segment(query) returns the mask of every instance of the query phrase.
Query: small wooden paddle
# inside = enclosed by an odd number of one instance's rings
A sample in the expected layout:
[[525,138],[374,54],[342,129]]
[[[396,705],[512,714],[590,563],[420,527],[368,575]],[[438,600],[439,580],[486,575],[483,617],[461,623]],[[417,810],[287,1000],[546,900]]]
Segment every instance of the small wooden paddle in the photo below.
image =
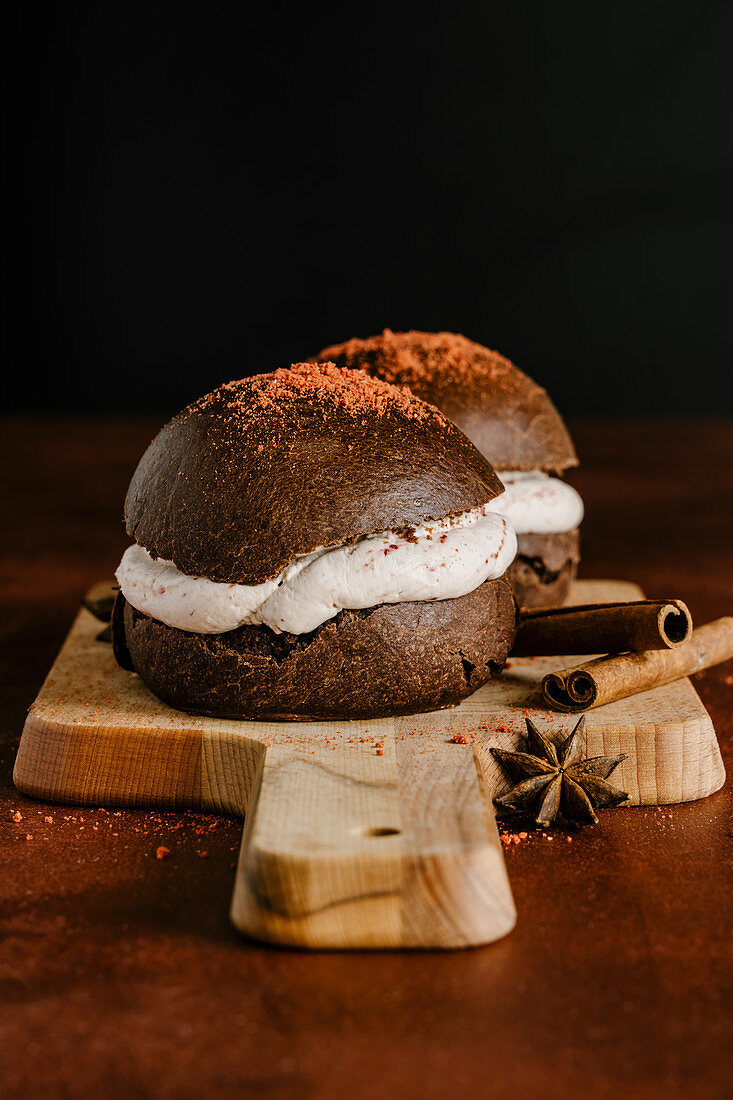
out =
[[[268,723],[201,718],[172,710],[151,694],[136,675],[118,668],[109,644],[99,640],[100,622],[83,607],[26,721],[14,772],[15,784],[30,796],[59,802],[213,810],[247,817],[231,909],[234,924],[249,935],[273,942],[323,948],[399,947],[450,948],[490,942],[512,929],[515,913],[492,808],[492,797],[506,789],[506,780],[490,751],[493,746],[516,751],[524,736],[526,716],[568,733],[571,721],[544,708],[537,686],[544,675],[567,660],[561,657],[511,661],[506,673],[454,708],[430,714],[366,722]],[[635,804],[675,802],[703,797],[722,786],[725,775],[712,724],[689,681],[684,680],[587,713],[585,755],[627,754],[613,778]],[[641,597],[634,585],[598,581],[577,584],[574,597],[578,603]]]

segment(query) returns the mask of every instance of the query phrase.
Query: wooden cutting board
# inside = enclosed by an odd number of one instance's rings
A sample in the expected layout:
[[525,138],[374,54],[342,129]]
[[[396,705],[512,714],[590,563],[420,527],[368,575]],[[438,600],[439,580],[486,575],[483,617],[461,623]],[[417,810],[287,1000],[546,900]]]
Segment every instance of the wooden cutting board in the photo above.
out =
[[[28,795],[53,801],[137,807],[192,807],[247,816],[230,914],[237,928],[258,939],[317,948],[452,948],[489,942],[511,931],[515,914],[491,801],[507,784],[488,748],[518,746],[528,715],[548,730],[568,733],[576,718],[545,710],[535,686],[546,672],[576,663],[571,657],[511,660],[502,678],[483,687],[458,707],[423,715],[365,722],[273,723],[207,719],[173,711],[154,697],[135,675],[117,668],[110,646],[97,640],[100,622],[82,608],[27,718],[14,771],[15,784]],[[612,778],[638,804],[681,802],[703,797],[722,787],[725,775],[712,722],[688,679],[587,712],[586,755],[629,754]],[[578,581],[569,603],[640,599],[637,586],[617,581]]]

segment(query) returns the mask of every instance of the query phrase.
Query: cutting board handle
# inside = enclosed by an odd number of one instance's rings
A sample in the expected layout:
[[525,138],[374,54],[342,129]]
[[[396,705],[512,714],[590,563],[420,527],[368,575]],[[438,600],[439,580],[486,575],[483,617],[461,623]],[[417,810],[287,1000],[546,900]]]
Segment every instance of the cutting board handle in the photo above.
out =
[[322,747],[297,750],[274,744],[265,754],[250,799],[231,910],[232,922],[244,933],[264,941],[315,948],[455,948],[490,942],[512,930],[516,915],[491,807],[482,794],[471,747],[447,744],[426,751],[414,738],[385,735],[377,748],[370,741],[361,752],[345,734]]

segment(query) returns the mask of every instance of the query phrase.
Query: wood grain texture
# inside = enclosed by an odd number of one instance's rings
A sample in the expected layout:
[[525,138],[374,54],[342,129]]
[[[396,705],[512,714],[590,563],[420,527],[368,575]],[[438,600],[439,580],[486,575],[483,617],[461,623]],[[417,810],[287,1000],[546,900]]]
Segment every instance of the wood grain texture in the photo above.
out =
[[[551,730],[569,730],[570,722],[544,708],[536,686],[546,672],[569,662],[562,657],[515,660],[500,681],[487,685],[458,707],[425,715],[365,722],[252,723],[194,717],[171,710],[152,696],[136,676],[117,668],[109,647],[98,641],[99,623],[82,609],[26,721],[14,774],[16,785],[27,794],[55,801],[128,806],[197,807],[247,816],[232,906],[233,923],[255,938],[312,947],[455,947],[487,942],[508,933],[516,918],[490,802],[507,782],[488,750],[492,746],[517,747],[527,714]],[[711,721],[689,681],[682,681],[588,712],[586,754],[628,753],[613,780],[630,793],[632,803],[653,804],[700,799],[723,785],[724,771]],[[639,598],[639,588],[624,582],[579,582],[572,601],[582,603]]]
[[485,810],[471,753],[446,750],[428,762],[417,758],[407,738],[398,738],[391,722],[379,723],[378,740],[386,746],[378,756],[371,740],[364,745],[346,730],[330,736],[330,748],[297,754],[279,744],[268,749],[256,805],[245,832],[232,907],[232,919],[237,927],[256,938],[311,947],[453,947],[490,942],[512,929],[515,913],[493,816]]

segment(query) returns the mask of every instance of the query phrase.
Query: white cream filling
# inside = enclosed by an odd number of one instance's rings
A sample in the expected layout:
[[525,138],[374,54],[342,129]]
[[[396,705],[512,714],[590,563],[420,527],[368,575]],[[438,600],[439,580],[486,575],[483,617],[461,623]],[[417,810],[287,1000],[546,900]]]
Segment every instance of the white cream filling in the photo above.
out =
[[488,508],[508,518],[517,535],[526,534],[557,534],[571,531],[581,523],[584,515],[584,507],[579,492],[559,478],[551,477],[538,470],[526,471],[501,471],[498,475],[505,486],[505,492],[488,504]]
[[255,586],[217,582],[184,574],[171,562],[153,558],[142,546],[134,545],[126,549],[116,575],[125,599],[136,609],[173,627],[193,632],[219,634],[247,625],[265,624],[275,632],[308,633],[344,609],[363,609],[387,603],[452,599],[471,592],[486,580],[502,577],[516,555],[516,536],[509,521],[492,510],[492,504],[414,528],[409,538],[390,531],[365,536],[353,544],[317,549],[294,560],[279,576]]

